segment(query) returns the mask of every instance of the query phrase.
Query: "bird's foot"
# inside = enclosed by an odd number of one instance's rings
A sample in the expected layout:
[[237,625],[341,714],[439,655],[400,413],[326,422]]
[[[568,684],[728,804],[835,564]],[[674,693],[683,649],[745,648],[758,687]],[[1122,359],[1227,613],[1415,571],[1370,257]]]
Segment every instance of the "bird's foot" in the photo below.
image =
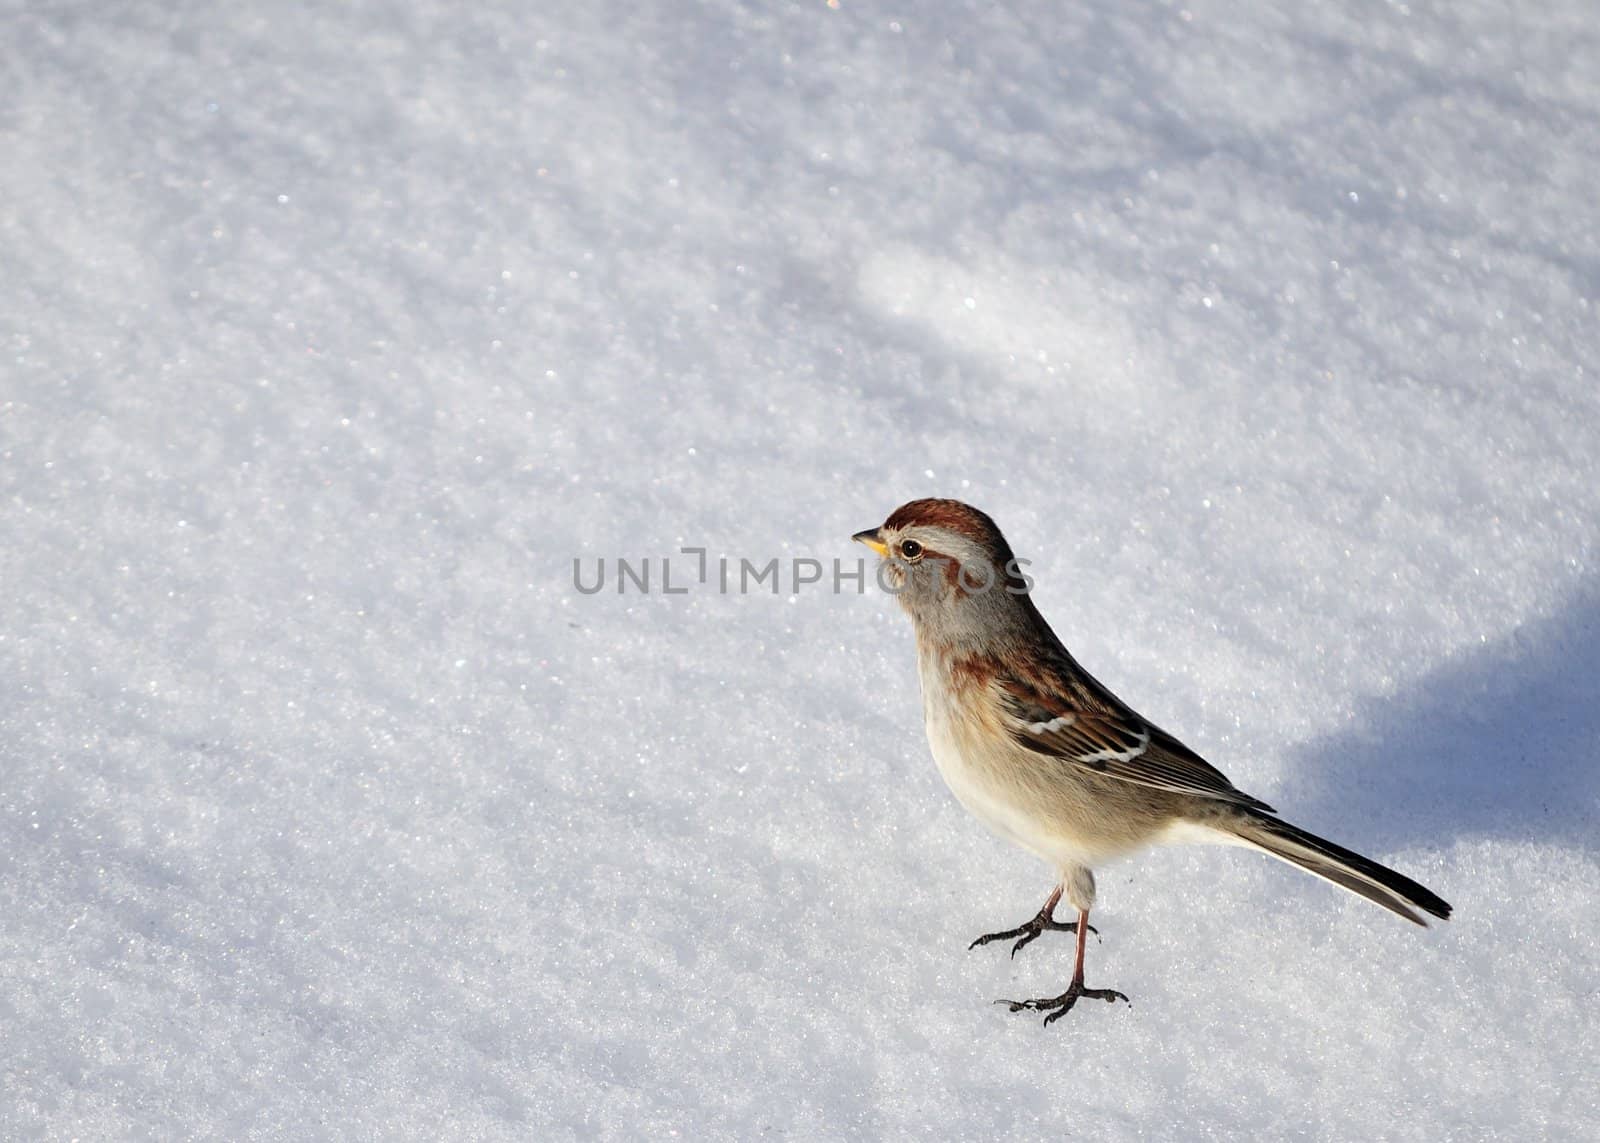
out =
[[[1042,911],[1029,921],[1014,929],[987,934],[979,937],[969,945],[969,950],[996,941],[1007,940],[1020,937],[1013,946],[1010,954],[1013,959],[1018,951],[1037,938],[1045,931],[1077,932],[1077,921],[1064,922],[1055,920],[1048,909]],[[1091,925],[1087,931],[1098,934],[1098,930]]]
[[1044,1021],[1046,1027],[1071,1010],[1079,998],[1098,999],[1113,1003],[1118,1000],[1132,1004],[1127,996],[1113,989],[1089,988],[1084,987],[1081,980],[1074,980],[1066,992],[1054,998],[1034,999],[1016,1001],[1008,1000],[997,1000],[996,1004],[1007,1004],[1012,1013],[1025,1010],[1049,1012]]

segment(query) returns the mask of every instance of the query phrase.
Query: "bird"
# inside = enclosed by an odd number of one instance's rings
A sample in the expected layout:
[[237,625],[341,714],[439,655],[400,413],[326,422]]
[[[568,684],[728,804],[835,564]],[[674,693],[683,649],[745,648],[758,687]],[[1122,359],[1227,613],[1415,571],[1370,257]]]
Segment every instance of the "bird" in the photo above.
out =
[[[1040,912],[1018,927],[978,937],[968,949],[1015,938],[1011,957],[1048,930],[1075,934],[1076,952],[1072,981],[1060,996],[1000,1001],[1013,1011],[1045,1012],[1045,1026],[1067,1014],[1080,999],[1128,1002],[1120,990],[1085,987],[1084,966],[1089,914],[1096,897],[1094,867],[1156,844],[1200,842],[1243,846],[1269,854],[1426,927],[1425,915],[1448,920],[1452,906],[1417,881],[1280,819],[1273,807],[1243,792],[1194,750],[1132,709],[1078,663],[1031,601],[1032,580],[991,517],[958,499],[924,498],[902,504],[881,525],[852,535],[880,556],[879,580],[913,620],[926,735],[935,764],[956,799],[992,831],[1046,861],[1058,877]],[[1064,896],[1077,920],[1058,920],[1054,912]]]

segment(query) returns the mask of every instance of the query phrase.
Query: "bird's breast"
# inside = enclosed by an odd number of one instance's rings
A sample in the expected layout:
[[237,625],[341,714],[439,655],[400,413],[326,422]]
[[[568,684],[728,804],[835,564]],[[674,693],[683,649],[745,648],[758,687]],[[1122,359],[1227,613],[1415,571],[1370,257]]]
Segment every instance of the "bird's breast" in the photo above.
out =
[[1099,782],[1076,773],[1068,763],[1029,750],[1013,739],[989,686],[968,686],[959,672],[951,673],[937,657],[920,657],[926,732],[931,752],[945,783],[964,807],[994,832],[1060,868],[1089,867],[1137,847],[1141,840],[1116,827],[1117,814],[1107,814]]
[[1030,791],[1020,751],[994,717],[973,696],[952,694],[943,679],[924,679],[924,705],[925,727],[930,749],[941,776],[958,801],[992,831],[1052,862],[1058,859],[1059,839],[1054,838],[1037,802],[1037,790]]

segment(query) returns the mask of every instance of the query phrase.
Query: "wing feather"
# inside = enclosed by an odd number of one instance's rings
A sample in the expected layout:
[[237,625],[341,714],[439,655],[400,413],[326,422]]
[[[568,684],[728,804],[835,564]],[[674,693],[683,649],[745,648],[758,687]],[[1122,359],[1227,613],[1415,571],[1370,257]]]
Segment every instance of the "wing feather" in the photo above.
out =
[[1172,736],[1123,707],[1092,708],[1058,693],[1043,695],[1012,675],[996,679],[1009,729],[1015,741],[1038,754],[1066,761],[1110,778],[1164,790],[1223,801],[1270,811],[1271,807],[1235,788],[1226,776]]

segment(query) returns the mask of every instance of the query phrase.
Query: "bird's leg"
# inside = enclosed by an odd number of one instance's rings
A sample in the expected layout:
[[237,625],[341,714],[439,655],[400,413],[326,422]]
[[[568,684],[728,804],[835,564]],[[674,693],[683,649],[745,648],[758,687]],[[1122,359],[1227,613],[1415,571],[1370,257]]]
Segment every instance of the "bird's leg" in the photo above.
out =
[[[1039,937],[1045,930],[1075,933],[1080,931],[1078,922],[1062,922],[1054,919],[1053,912],[1063,893],[1062,885],[1057,885],[1048,900],[1036,916],[1019,927],[1009,930],[982,935],[969,945],[969,950],[995,941],[1021,937],[1012,948],[1011,954],[1013,958],[1020,949]],[[1087,931],[1098,932],[1090,926]]]
[[1066,992],[1057,997],[1016,1001],[1001,1000],[996,1002],[1007,1004],[1011,1012],[1028,1010],[1049,1012],[1044,1021],[1046,1026],[1070,1011],[1079,998],[1101,999],[1111,1003],[1119,999],[1129,1003],[1127,995],[1112,989],[1092,989],[1084,987],[1084,967],[1088,910],[1079,911],[1075,968],[1072,980]]

